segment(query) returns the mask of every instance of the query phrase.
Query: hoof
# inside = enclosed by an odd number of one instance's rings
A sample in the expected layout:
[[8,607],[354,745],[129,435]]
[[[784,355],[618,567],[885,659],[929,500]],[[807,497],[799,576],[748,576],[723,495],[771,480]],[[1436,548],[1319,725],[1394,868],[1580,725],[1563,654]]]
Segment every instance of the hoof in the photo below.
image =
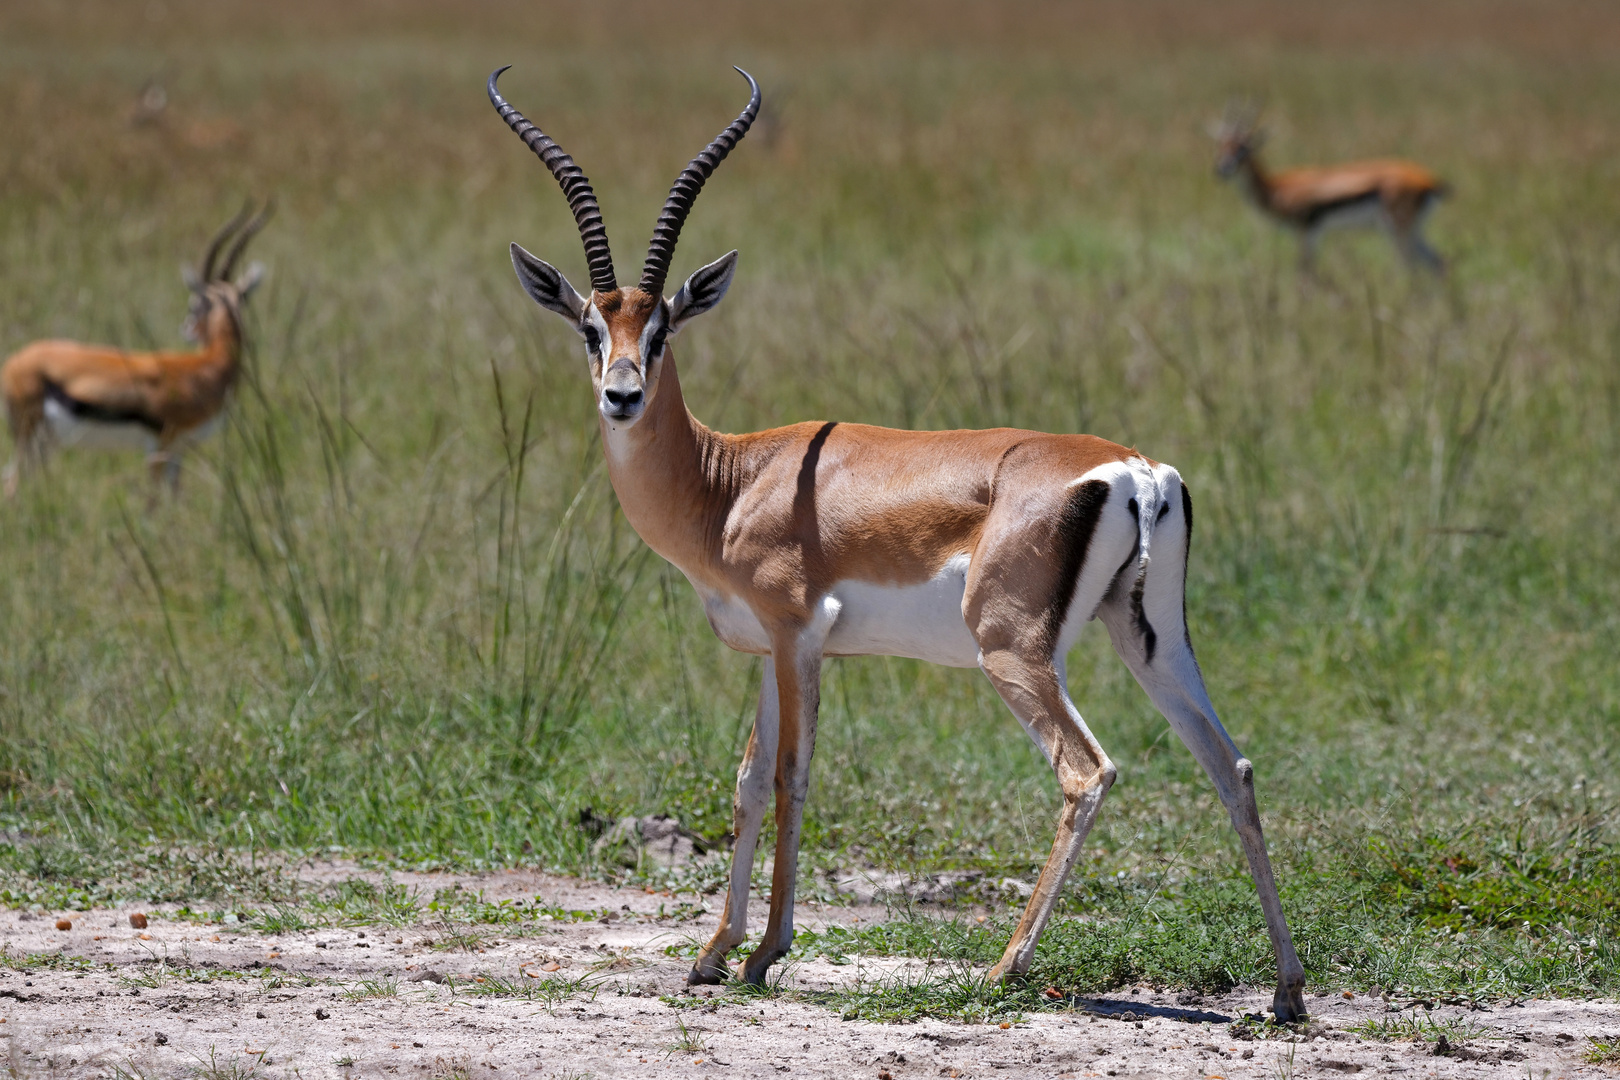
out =
[[1278,1022],[1283,1023],[1305,1022],[1309,1015],[1304,1003],[1302,989],[1279,986],[1274,996],[1273,1011]]
[[995,965],[986,975],[986,984],[990,986],[1013,984],[1022,980],[1025,974],[1003,960]]
[[729,972],[723,967],[717,970],[712,967],[705,967],[701,960],[688,974],[686,981],[688,986],[703,985],[711,985],[725,982],[729,976]]
[[742,982],[760,987],[765,984],[766,975],[770,967],[785,954],[787,950],[766,950],[762,947],[748,957],[738,974]]

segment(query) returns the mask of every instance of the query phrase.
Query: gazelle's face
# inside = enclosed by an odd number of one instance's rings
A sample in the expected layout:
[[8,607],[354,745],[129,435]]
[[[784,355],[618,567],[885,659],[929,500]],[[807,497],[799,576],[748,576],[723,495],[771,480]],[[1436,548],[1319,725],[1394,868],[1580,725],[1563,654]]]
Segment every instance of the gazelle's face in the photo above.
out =
[[190,293],[187,315],[181,326],[181,334],[189,341],[202,345],[211,334],[210,323],[216,312],[240,311],[241,306],[261,281],[264,270],[262,264],[254,262],[239,283],[222,280],[204,283],[187,273],[186,282]]
[[1265,136],[1257,129],[1228,127],[1217,137],[1218,152],[1215,170],[1218,178],[1229,179],[1250,160]]
[[738,253],[734,251],[693,273],[673,298],[665,299],[637,288],[621,288],[582,297],[556,269],[513,243],[510,253],[520,282],[535,302],[567,319],[584,340],[599,414],[611,429],[624,430],[634,425],[654,400],[661,372],[669,356],[667,341],[691,319],[718,304],[730,286]]
[[653,398],[666,349],[669,330],[669,303],[635,288],[592,294],[579,329],[586,346],[598,412],[614,428],[629,427],[636,422]]

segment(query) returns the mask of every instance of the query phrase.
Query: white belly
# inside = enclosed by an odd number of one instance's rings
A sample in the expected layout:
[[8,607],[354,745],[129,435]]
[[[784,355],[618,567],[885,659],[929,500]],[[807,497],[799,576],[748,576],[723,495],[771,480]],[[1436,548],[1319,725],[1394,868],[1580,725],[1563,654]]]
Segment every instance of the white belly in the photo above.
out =
[[769,654],[772,648],[769,637],[754,611],[738,598],[719,593],[711,593],[698,589],[711,627],[719,639],[733,649],[746,653]]
[[950,559],[938,575],[926,582],[909,586],[885,586],[856,581],[839,582],[829,594],[838,604],[838,614],[823,651],[828,655],[884,655],[914,658],[953,667],[976,667],[980,651],[961,614],[970,557],[964,553]]
[[[962,618],[962,604],[970,556],[962,554],[952,558],[932,580],[911,586],[886,586],[857,581],[838,582],[821,602],[821,611],[833,620],[822,651],[829,656],[883,655],[913,658],[954,667],[976,667],[980,649]],[[707,616],[716,635],[730,647],[747,653],[766,654],[772,650],[769,635],[753,611],[737,597],[700,591]]]
[[58,445],[98,449],[151,451],[157,448],[157,440],[152,430],[141,424],[129,422],[107,422],[86,419],[76,416],[54,400],[48,399],[44,403],[44,418],[51,435]]
[[1320,231],[1361,228],[1388,225],[1388,219],[1381,201],[1375,197],[1346,204],[1323,215],[1316,223],[1315,228]]

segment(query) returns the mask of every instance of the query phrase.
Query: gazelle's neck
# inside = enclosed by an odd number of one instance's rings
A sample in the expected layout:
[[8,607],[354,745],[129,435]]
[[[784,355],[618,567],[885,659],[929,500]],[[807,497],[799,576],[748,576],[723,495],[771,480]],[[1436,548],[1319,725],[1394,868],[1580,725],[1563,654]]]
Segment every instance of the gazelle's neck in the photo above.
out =
[[649,546],[692,578],[704,578],[717,557],[726,513],[741,487],[733,438],[707,429],[685,406],[672,350],[662,360],[655,393],[639,420],[629,428],[615,427],[605,418],[599,419],[610,479],[629,523]]
[[1272,184],[1269,175],[1260,161],[1258,151],[1252,151],[1244,157],[1240,177],[1240,181],[1248,198],[1263,210],[1271,210]]

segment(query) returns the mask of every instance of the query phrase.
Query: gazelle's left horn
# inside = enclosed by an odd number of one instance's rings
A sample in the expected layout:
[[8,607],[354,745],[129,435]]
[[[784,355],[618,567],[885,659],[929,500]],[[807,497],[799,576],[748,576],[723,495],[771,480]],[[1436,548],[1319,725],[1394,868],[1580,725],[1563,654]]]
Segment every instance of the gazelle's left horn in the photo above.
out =
[[682,226],[706,180],[747,132],[757,115],[761,104],[761,94],[757,83],[752,76],[740,68],[736,68],[751,85],[751,97],[743,112],[708,145],[681,173],[672,187],[655,226],[639,286],[644,291],[661,297]]

